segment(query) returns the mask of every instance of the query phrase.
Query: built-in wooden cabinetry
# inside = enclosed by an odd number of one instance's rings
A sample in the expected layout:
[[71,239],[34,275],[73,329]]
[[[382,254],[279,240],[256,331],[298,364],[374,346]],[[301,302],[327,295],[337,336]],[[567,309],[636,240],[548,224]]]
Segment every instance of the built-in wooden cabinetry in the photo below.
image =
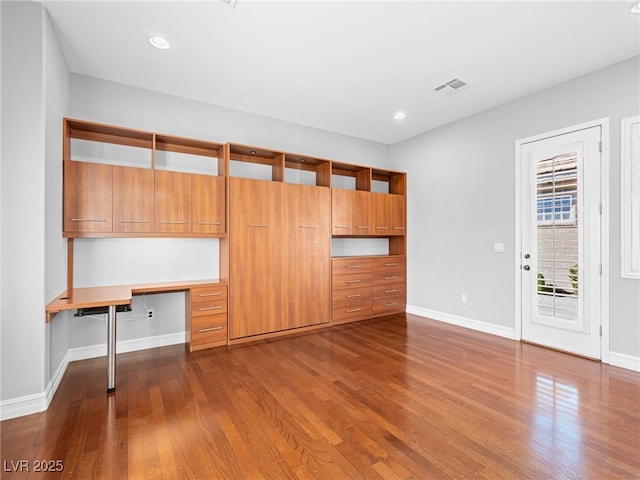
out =
[[[406,174],[239,144],[222,144],[69,119],[64,120],[64,195],[63,235],[72,241],[74,237],[219,237],[220,282],[188,290],[186,316],[189,349],[193,350],[380,316],[404,311],[406,302]],[[332,239],[369,238],[387,239],[388,255],[332,258]]]

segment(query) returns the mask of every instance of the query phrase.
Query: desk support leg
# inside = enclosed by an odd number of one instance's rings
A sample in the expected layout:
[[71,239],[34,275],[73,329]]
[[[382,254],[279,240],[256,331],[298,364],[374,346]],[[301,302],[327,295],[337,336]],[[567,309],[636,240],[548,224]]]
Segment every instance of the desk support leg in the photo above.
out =
[[107,393],[115,392],[116,356],[116,305],[108,305],[107,326]]

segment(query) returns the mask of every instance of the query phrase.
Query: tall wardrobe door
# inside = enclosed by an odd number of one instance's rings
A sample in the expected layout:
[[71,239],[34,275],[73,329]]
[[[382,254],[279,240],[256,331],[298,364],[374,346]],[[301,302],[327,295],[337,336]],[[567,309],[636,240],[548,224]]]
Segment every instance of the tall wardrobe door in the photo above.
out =
[[284,291],[286,298],[285,328],[293,328],[330,322],[330,318],[331,222],[331,193],[329,188],[291,184],[284,184],[284,217],[287,231],[284,243]]
[[282,216],[281,212],[282,184],[277,182],[231,177],[229,186],[230,202],[229,223],[230,227],[229,306],[229,334],[231,339],[239,338],[283,329],[283,294],[281,273],[282,265]]

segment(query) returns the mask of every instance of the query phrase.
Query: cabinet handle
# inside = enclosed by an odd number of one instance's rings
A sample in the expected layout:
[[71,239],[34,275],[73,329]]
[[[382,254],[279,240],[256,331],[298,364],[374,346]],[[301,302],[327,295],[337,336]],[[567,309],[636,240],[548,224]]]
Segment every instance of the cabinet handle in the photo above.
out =
[[71,221],[76,222],[104,222],[107,220],[103,219],[99,219],[83,218],[72,218]]
[[389,290],[385,290],[384,293],[396,293],[397,291],[397,289],[393,289]]
[[344,267],[348,269],[361,268],[361,265],[347,265],[348,266]]
[[355,298],[360,297],[363,295],[361,294],[349,294],[351,295],[347,295],[346,298]]
[[396,230],[405,230],[405,227],[392,227]]
[[397,276],[387,276],[383,278],[386,280],[388,280],[397,278]]
[[393,302],[393,303],[384,304],[385,307],[388,307],[397,305],[397,302]]
[[160,223],[163,224],[185,224],[189,223],[187,221],[169,220],[161,220]]
[[222,309],[224,307],[220,306],[213,306],[211,307],[203,307],[198,309],[198,311],[205,311],[218,309]]
[[248,224],[249,227],[268,227],[271,225],[267,224]]
[[127,219],[122,219],[118,221],[122,223],[147,223],[150,221],[146,220]]
[[301,225],[298,227],[303,228],[320,228],[316,225]]
[[344,283],[357,283],[362,282],[361,278],[356,280],[348,280]]
[[197,223],[201,225],[221,225],[221,222],[218,221],[216,222],[198,221]]
[[333,228],[346,229],[350,228],[350,226],[344,226],[338,225],[334,225]]
[[397,263],[385,263],[384,266],[397,266]]
[[377,226],[374,228],[379,229],[384,229],[388,230],[390,228],[387,226]]
[[205,333],[205,332],[221,330],[224,327],[220,326],[216,326],[218,327],[213,327],[201,329],[198,330],[198,333]]
[[203,297],[216,296],[222,295],[222,292],[216,292],[212,293],[208,293],[198,294],[199,297]]
[[356,226],[357,229],[369,229],[372,227],[368,226]]
[[360,308],[357,308],[353,309],[347,309],[346,312],[348,313],[352,313],[357,312],[363,310]]

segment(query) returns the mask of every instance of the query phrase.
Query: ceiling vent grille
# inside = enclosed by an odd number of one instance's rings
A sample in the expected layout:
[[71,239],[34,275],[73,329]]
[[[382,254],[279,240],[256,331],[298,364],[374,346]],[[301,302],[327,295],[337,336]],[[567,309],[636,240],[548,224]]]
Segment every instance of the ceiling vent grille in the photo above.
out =
[[467,83],[459,79],[455,78],[441,85],[434,88],[434,91],[440,91],[444,89],[448,89],[457,90],[467,85]]

